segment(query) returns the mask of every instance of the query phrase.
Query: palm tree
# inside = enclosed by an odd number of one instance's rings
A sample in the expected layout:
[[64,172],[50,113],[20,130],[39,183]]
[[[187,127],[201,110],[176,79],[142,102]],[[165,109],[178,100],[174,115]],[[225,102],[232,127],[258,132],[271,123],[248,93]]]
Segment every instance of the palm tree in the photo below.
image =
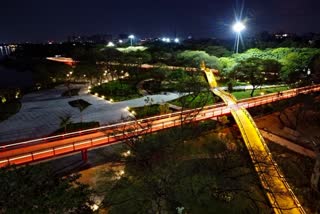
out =
[[71,119],[71,115],[64,115],[66,116],[62,116],[58,117],[60,118],[60,128],[64,128],[64,133],[66,133],[67,127],[69,125],[72,123]]

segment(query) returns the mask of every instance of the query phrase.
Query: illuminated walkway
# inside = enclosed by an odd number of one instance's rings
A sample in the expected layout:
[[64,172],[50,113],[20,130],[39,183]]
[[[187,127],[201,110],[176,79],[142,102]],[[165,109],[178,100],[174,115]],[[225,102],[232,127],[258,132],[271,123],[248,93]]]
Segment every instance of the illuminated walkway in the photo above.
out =
[[231,112],[241,132],[244,141],[246,145],[255,168],[255,169],[259,176],[261,183],[272,206],[275,213],[305,213],[305,212],[279,169],[261,135],[248,111],[243,107],[237,106],[237,100],[230,94],[217,88],[217,84],[212,71],[206,68],[202,64],[202,69],[206,75],[212,92],[223,100],[231,110]]

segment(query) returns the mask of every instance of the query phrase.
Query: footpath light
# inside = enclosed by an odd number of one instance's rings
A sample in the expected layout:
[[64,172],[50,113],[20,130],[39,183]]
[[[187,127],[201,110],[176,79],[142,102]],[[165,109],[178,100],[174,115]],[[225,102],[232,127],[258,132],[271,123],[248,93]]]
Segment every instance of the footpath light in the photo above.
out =
[[243,23],[238,21],[238,22],[235,23],[232,28],[233,28],[233,30],[236,34],[235,52],[238,53],[239,49],[239,45],[241,34],[242,31],[245,30],[246,27],[245,26]]
[[133,35],[129,35],[129,37],[128,37],[130,40],[131,47],[133,44],[133,39],[136,37]]

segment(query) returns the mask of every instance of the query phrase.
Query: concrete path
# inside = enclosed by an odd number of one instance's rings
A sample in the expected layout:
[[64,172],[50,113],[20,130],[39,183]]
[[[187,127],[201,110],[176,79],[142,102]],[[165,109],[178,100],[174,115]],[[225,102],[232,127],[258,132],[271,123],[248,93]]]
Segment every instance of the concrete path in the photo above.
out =
[[294,143],[276,135],[266,131],[260,129],[260,132],[264,138],[269,140],[280,145],[285,147],[295,152],[311,158],[315,159],[316,155],[315,152],[298,145]]
[[[146,97],[147,96],[131,100],[121,102],[113,103],[86,93],[87,89],[84,85],[73,86],[71,88],[82,87],[78,96],[68,97],[62,97],[61,94],[68,89],[62,85],[50,90],[36,92],[25,95],[21,101],[22,102],[22,106],[19,112],[8,119],[0,123],[0,142],[9,142],[46,136],[51,134],[59,128],[60,119],[59,117],[71,114],[73,122],[81,122],[81,115],[79,109],[70,106],[68,102],[73,100],[82,99],[92,104],[82,112],[82,122],[98,121],[100,124],[108,124],[119,121],[123,118],[128,117],[129,113],[125,108],[128,106],[131,107],[135,107],[144,106]],[[182,95],[175,93],[165,93],[167,94],[148,95],[148,97],[152,98],[155,104],[165,102],[179,98]]]

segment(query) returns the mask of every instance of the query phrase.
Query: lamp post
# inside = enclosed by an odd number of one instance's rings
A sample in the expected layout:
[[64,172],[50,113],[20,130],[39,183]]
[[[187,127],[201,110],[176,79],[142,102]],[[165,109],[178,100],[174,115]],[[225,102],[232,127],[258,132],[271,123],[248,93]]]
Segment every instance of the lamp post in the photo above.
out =
[[136,37],[133,35],[129,35],[129,37],[128,37],[130,40],[131,47],[133,44],[133,39]]
[[245,26],[242,22],[236,22],[233,26],[233,28],[232,26],[233,30],[236,34],[236,38],[235,49],[236,53],[238,53],[239,47],[239,45],[241,34],[242,31],[245,30],[246,27]]

